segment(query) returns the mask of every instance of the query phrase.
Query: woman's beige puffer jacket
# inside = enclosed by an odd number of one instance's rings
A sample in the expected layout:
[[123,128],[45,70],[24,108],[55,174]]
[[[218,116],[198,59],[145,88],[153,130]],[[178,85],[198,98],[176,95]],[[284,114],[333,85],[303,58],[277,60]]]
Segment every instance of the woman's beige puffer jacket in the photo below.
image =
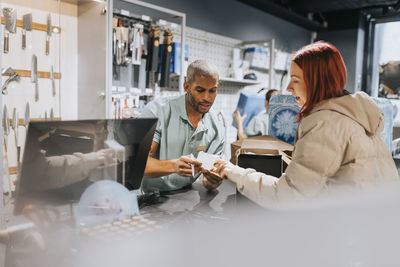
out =
[[237,184],[238,190],[253,201],[263,206],[268,207],[274,206],[279,203],[289,203],[338,193],[369,190],[398,180],[398,175],[396,167],[389,151],[381,136],[384,125],[383,113],[367,94],[361,92],[353,95],[348,95],[327,100],[323,102],[312,110],[310,114],[299,123],[294,151],[292,159],[284,174],[278,179],[272,176],[257,172],[252,169],[245,169],[235,166],[228,168],[228,178]]

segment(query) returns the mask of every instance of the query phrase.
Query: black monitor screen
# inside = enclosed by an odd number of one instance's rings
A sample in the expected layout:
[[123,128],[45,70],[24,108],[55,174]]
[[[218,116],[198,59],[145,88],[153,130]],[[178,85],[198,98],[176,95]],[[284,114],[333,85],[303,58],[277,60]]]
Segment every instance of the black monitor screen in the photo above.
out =
[[21,169],[17,181],[14,214],[20,214],[23,208],[28,204],[43,205],[58,205],[72,203],[78,201],[81,195],[86,188],[97,180],[110,179],[122,183],[130,190],[140,188],[148,155],[151,145],[157,120],[152,118],[144,119],[104,120],[56,121],[30,122],[27,135]]

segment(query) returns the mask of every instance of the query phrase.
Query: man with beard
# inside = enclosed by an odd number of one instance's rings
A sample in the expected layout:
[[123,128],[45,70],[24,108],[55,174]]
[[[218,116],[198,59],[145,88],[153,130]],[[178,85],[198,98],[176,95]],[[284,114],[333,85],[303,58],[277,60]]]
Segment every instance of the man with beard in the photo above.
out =
[[[216,115],[209,111],[216,97],[219,85],[218,81],[219,77],[215,66],[203,60],[197,60],[189,65],[184,86],[186,94],[163,103],[155,101],[148,104],[143,112],[141,117],[155,116],[159,119],[155,132],[146,167],[142,187],[143,192],[177,190],[190,186],[201,174],[201,163],[194,159],[200,151],[221,156],[224,148],[224,130]],[[203,172],[203,185],[208,189],[214,189],[220,185],[222,180],[208,172]]]

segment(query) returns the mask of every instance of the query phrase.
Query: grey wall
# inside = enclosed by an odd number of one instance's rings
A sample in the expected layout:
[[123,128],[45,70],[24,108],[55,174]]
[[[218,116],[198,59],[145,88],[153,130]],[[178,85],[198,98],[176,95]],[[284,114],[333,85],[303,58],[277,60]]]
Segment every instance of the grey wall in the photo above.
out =
[[326,32],[322,32],[318,34],[318,40],[323,40],[331,43],[336,46],[342,55],[347,68],[347,78],[346,89],[350,92],[355,92],[357,87],[358,87],[356,83],[357,77],[360,70],[360,64],[356,64],[360,59],[360,55],[362,58],[362,49],[359,53],[359,48],[358,39],[359,34],[358,29],[351,29],[349,30],[332,31]]
[[[277,48],[291,52],[310,42],[311,35],[310,31],[254,8],[241,3],[235,0],[144,0],[147,2],[181,12],[186,13],[187,17],[187,26],[245,41],[256,40],[261,40],[275,38]],[[135,12],[135,8],[132,9],[132,5],[121,0],[114,0],[114,7],[119,9],[123,8]]]

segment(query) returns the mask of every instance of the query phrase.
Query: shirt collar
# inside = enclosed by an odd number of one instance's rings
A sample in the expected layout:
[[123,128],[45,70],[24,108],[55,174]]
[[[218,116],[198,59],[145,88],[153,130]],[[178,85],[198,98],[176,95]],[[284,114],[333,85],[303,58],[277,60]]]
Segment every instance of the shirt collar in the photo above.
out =
[[[186,96],[187,94],[186,93],[180,97],[177,102],[177,107],[176,107],[180,117],[191,125],[191,123],[187,115],[186,104]],[[208,127],[205,125],[207,120],[208,120],[210,115],[208,114],[209,112],[205,113],[207,114],[204,114],[198,125],[197,129],[196,127],[196,132],[199,132],[208,131]]]
[[177,102],[177,107],[176,107],[180,117],[185,120],[189,122],[190,122],[187,115],[186,106],[186,93],[180,97]]

